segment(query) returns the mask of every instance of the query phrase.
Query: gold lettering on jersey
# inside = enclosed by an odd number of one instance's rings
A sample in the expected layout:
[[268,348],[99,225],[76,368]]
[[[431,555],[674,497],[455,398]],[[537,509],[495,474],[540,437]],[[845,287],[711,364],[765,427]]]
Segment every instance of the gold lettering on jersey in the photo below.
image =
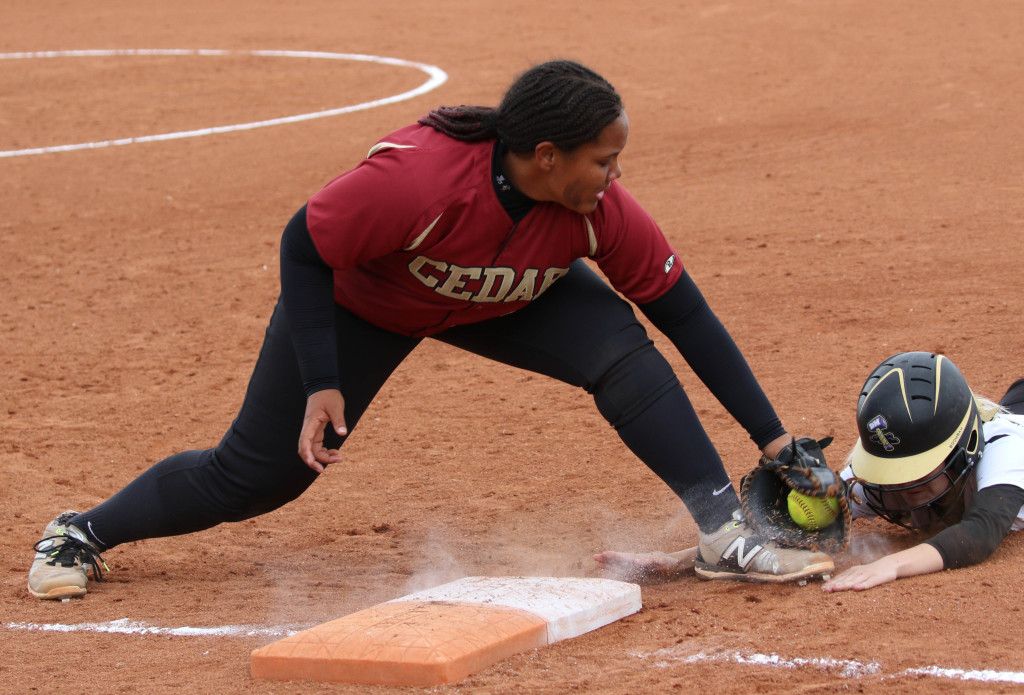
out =
[[481,268],[465,268],[452,264],[449,268],[448,276],[444,282],[440,287],[435,289],[436,293],[455,299],[472,300],[473,295],[463,289],[467,280],[474,280],[479,278],[481,274]]
[[522,278],[517,286],[508,296],[505,301],[531,301],[535,296],[534,292],[538,271],[537,269],[530,268],[525,271]]
[[548,268],[545,272],[541,285],[534,298],[538,297],[550,288],[550,287],[555,281],[568,273],[568,268]]
[[[515,279],[515,273],[513,269],[501,267],[482,268],[484,278],[483,283],[474,301],[481,302],[502,302],[512,288]],[[495,283],[499,283],[496,290]]]
[[[412,274],[421,282],[428,287],[435,288],[447,270],[447,264],[437,261],[432,260],[422,256],[418,256],[409,263],[409,268]],[[439,271],[437,274],[430,274],[427,265]]]
[[568,268],[553,267],[545,269],[529,268],[517,279],[515,270],[507,267],[464,267],[435,260],[422,256],[417,256],[408,263],[408,270],[418,281],[440,295],[457,300],[480,303],[532,301],[549,289],[557,280],[568,273]]

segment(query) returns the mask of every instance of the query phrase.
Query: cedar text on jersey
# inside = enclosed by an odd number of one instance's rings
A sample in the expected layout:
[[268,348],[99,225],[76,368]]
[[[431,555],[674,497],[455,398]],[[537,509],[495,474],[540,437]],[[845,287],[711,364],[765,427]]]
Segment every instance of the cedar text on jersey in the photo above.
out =
[[568,273],[568,268],[548,268],[542,272],[537,268],[526,268],[517,282],[515,269],[510,267],[465,267],[436,260],[421,255],[415,257],[409,264],[409,270],[416,279],[438,294],[452,299],[482,303],[532,301],[541,295],[558,279]]

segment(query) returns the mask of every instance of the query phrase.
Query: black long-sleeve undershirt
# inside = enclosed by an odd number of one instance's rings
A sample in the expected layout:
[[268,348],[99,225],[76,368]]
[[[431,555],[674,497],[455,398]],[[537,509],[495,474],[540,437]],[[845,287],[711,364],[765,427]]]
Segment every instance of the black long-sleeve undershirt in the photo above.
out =
[[709,306],[699,289],[685,270],[674,286],[660,298],[638,306],[656,328],[669,338],[696,374],[735,419],[745,428],[756,445],[761,448],[786,432],[768,399],[735,342]]
[[307,396],[322,390],[339,388],[336,334],[334,328],[334,316],[333,269],[323,260],[314,244],[306,223],[306,207],[302,206],[286,226],[281,239],[280,260],[282,299],[288,318],[305,391]]
[[1024,504],[1024,489],[1013,485],[1003,484],[985,488],[974,493],[969,508],[960,522],[944,530],[925,542],[935,548],[942,558],[944,569],[958,568],[980,563],[991,555],[1010,531],[1011,526]]

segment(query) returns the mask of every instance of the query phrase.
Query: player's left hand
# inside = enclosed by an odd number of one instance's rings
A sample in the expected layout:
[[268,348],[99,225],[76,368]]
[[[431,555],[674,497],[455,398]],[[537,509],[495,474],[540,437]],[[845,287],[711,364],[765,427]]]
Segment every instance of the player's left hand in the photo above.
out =
[[654,583],[674,580],[694,567],[698,547],[693,547],[669,554],[662,552],[638,553],[627,553],[612,551],[606,551],[593,556],[599,568],[608,571],[622,580],[643,583]]
[[342,459],[338,449],[327,449],[324,445],[324,429],[329,423],[341,437],[347,435],[347,428],[344,418],[344,400],[340,391],[336,389],[327,389],[313,393],[308,398],[302,428],[298,442],[298,454],[306,465],[317,473],[323,473],[325,465],[339,463]]

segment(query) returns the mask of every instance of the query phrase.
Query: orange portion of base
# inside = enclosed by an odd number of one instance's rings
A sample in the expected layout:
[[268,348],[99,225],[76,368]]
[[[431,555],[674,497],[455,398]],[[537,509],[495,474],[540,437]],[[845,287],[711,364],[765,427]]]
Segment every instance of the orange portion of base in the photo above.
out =
[[544,646],[547,642],[547,621],[526,611],[468,603],[403,601],[381,604],[287,637],[253,651],[251,659],[252,675],[256,678],[280,680],[301,680],[383,685],[426,686],[451,682],[465,677],[515,653]]

